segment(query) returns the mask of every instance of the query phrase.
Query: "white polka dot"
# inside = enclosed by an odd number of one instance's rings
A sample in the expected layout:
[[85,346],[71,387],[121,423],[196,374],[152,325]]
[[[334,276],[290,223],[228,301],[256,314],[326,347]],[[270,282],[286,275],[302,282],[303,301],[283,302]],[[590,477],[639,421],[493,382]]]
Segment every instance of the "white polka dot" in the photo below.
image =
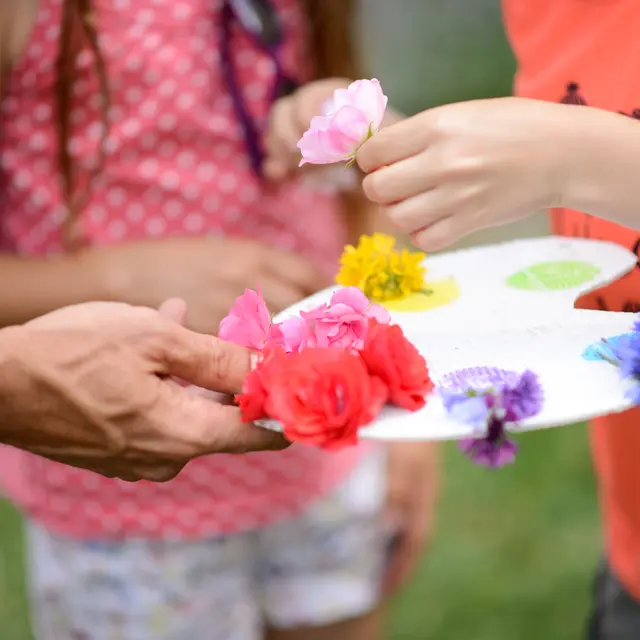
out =
[[184,92],[179,95],[177,101],[177,105],[179,109],[186,110],[192,108],[196,101],[194,95],[190,92]]
[[203,162],[198,165],[196,170],[196,174],[197,178],[203,182],[207,182],[211,181],[214,177],[216,173],[216,168],[212,163],[208,162]]
[[190,151],[181,151],[176,157],[177,166],[183,169],[189,169],[193,167],[196,161],[196,157],[194,153]]
[[176,218],[181,216],[184,212],[184,207],[182,203],[176,200],[168,200],[163,207],[163,213],[169,218]]
[[27,170],[23,169],[17,172],[13,178],[13,182],[16,187],[21,190],[24,190],[31,186],[32,182],[32,178],[30,173]]
[[127,227],[124,221],[119,219],[109,222],[107,233],[112,240],[119,240],[124,238],[127,231]]
[[185,230],[191,233],[196,233],[202,230],[204,226],[204,219],[202,215],[198,213],[191,213],[185,218],[184,225]]
[[256,70],[258,75],[265,79],[270,79],[275,71],[275,65],[273,61],[269,58],[263,58],[258,61],[256,66]]
[[102,518],[102,524],[107,533],[116,534],[122,532],[123,524],[121,518],[114,514],[110,514],[106,513]]
[[168,97],[174,95],[178,87],[178,83],[172,78],[168,78],[163,80],[158,87],[158,93],[162,96]]
[[157,113],[158,109],[158,103],[154,100],[147,100],[141,105],[140,110],[140,114],[145,118],[151,119],[155,117]]
[[175,116],[170,113],[166,113],[161,116],[158,120],[158,125],[161,130],[165,132],[170,131],[176,127],[177,120]]
[[232,223],[236,222],[240,219],[241,215],[241,211],[237,207],[231,206],[226,208],[224,212],[224,216],[227,221]]
[[152,50],[158,48],[161,44],[161,39],[158,33],[152,33],[146,35],[142,43],[143,48],[148,50]]
[[143,92],[139,87],[133,86],[135,87],[130,87],[125,90],[124,94],[124,98],[127,103],[134,104],[142,101],[143,96]]
[[142,68],[143,64],[142,58],[136,55],[131,54],[126,60],[125,63],[125,68],[130,71],[138,71]]
[[199,185],[193,183],[189,183],[184,186],[183,191],[184,196],[187,200],[194,201],[199,198],[200,194],[200,189]]
[[181,57],[176,60],[175,65],[174,64],[176,73],[183,75],[187,73],[191,70],[192,66],[190,60],[185,57]]
[[154,22],[155,16],[155,12],[150,9],[142,9],[137,12],[137,17],[140,21],[149,24]]
[[166,228],[166,222],[161,218],[151,218],[146,222],[145,227],[146,232],[151,236],[155,237],[159,236],[163,233]]
[[108,190],[107,197],[107,202],[111,205],[115,207],[121,206],[125,203],[126,199],[126,194],[125,190],[119,187],[114,187]]
[[160,176],[159,181],[160,185],[165,189],[170,190],[176,190],[180,185],[180,179],[177,173],[173,171],[164,171]]
[[226,193],[231,193],[237,188],[238,184],[238,179],[233,174],[227,173],[223,173],[219,180],[219,186],[221,190]]
[[100,225],[106,222],[108,215],[106,210],[103,206],[97,205],[93,205],[88,211],[88,217],[92,223]]
[[203,200],[203,209],[208,213],[217,213],[220,208],[220,200],[216,195],[210,194],[212,195],[206,195]]
[[137,202],[134,202],[127,206],[125,213],[127,219],[133,222],[139,222],[144,217],[145,211],[143,205]]
[[142,161],[138,168],[138,173],[143,179],[150,180],[156,177],[158,173],[158,162],[154,159],[150,158]]
[[102,505],[99,501],[95,500],[88,500],[83,504],[83,508],[87,516],[94,518],[100,518],[103,514],[104,510]]
[[174,19],[181,20],[185,20],[190,16],[191,12],[189,5],[179,2],[173,7],[173,11],[172,11]]
[[125,136],[130,138],[135,137],[141,132],[142,126],[138,119],[133,118],[123,123],[122,128],[122,132]]

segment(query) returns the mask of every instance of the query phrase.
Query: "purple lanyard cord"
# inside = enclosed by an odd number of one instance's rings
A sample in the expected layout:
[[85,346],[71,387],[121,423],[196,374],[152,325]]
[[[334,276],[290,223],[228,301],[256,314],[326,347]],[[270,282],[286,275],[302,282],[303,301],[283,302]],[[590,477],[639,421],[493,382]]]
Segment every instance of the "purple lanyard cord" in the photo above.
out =
[[262,165],[264,158],[264,151],[262,147],[262,132],[250,114],[248,107],[241,90],[233,61],[231,37],[233,20],[237,20],[254,41],[256,45],[268,55],[275,67],[275,79],[270,99],[271,103],[280,97],[291,93],[299,86],[284,73],[278,54],[284,38],[277,14],[269,0],[223,0],[220,45],[221,68],[224,81],[233,101],[234,111],[242,128],[246,147],[253,171],[258,177],[262,177]]

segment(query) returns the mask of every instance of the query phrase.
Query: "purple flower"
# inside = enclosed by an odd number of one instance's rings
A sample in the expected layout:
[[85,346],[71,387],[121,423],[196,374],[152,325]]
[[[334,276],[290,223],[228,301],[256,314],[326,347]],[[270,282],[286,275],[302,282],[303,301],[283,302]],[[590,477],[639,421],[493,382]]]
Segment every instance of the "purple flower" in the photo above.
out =
[[504,421],[492,416],[489,420],[486,437],[480,438],[469,437],[459,441],[458,445],[463,454],[476,464],[490,468],[499,468],[514,462],[518,447],[507,435],[504,426]]
[[[485,368],[475,368],[452,373],[445,377],[439,392],[446,409],[453,418],[484,432],[483,437],[469,437],[459,442],[459,448],[472,462],[491,468],[498,468],[514,462],[518,446],[507,436],[506,426],[536,415],[541,410],[543,401],[543,391],[536,373],[528,370],[521,374],[515,372],[496,370]],[[493,386],[488,386],[488,378],[492,379]],[[473,379],[476,371],[479,375],[477,381]]]
[[514,387],[506,386],[503,391],[503,401],[502,406],[506,412],[505,419],[508,422],[517,422],[535,415],[539,413],[542,407],[543,399],[543,391],[538,378],[536,374],[528,370],[521,375],[520,379]]
[[453,418],[458,421],[469,425],[477,429],[482,429],[486,425],[489,408],[487,404],[487,398],[482,395],[470,395],[466,393],[440,389],[440,394],[446,409]]

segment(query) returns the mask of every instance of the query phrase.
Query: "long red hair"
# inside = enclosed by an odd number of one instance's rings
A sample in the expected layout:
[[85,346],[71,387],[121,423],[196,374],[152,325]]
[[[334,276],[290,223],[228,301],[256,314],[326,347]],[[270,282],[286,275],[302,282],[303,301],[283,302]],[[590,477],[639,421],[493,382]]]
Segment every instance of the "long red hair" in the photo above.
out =
[[[64,0],[60,39],[59,56],[57,62],[56,111],[58,142],[58,161],[63,183],[63,194],[68,213],[63,228],[63,238],[67,246],[72,246],[75,223],[88,198],[91,178],[102,169],[106,155],[105,146],[109,125],[109,84],[105,62],[100,50],[96,28],[93,18],[93,0]],[[83,190],[78,187],[78,172],[69,151],[73,87],[76,76],[76,63],[78,55],[87,46],[94,52],[96,70],[100,85],[103,128],[99,151],[99,161]],[[356,59],[351,34],[354,5],[354,0],[302,0],[308,15],[316,78],[340,77],[357,78]]]

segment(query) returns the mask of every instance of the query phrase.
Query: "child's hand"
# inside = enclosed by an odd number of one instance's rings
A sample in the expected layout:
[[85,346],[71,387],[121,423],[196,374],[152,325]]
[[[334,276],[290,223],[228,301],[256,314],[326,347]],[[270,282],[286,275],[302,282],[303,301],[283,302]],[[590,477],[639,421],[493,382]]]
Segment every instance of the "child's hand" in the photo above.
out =
[[375,202],[386,206],[387,216],[404,232],[411,234],[415,244],[426,251],[438,250],[477,230],[509,222],[562,202],[571,163],[576,163],[573,151],[582,133],[575,121],[581,122],[578,107],[514,98],[505,98],[461,103],[431,109],[381,131],[364,144],[358,154],[358,164],[368,174],[363,183],[366,195]]
[[341,78],[331,78],[312,82],[303,86],[290,95],[279,99],[272,107],[266,143],[266,156],[263,168],[265,177],[270,180],[279,181],[285,179],[296,170],[300,161],[300,152],[296,145],[303,134],[309,127],[311,120],[314,116],[322,114],[325,103],[332,98],[335,90],[348,87],[350,80]]
[[434,514],[438,493],[437,445],[431,442],[421,443],[398,443],[390,444],[388,455],[386,520],[395,536],[382,586],[385,595],[389,595],[402,585],[414,570],[431,536],[434,523]]
[[330,280],[305,258],[254,241],[208,237],[194,237],[125,243],[91,250],[86,256],[84,266],[98,280],[107,284],[100,287],[109,291],[110,299],[155,308],[167,299],[177,297],[186,303],[186,327],[200,332],[216,334],[219,323],[245,288],[255,289],[260,286],[270,311],[278,312],[330,284]]

